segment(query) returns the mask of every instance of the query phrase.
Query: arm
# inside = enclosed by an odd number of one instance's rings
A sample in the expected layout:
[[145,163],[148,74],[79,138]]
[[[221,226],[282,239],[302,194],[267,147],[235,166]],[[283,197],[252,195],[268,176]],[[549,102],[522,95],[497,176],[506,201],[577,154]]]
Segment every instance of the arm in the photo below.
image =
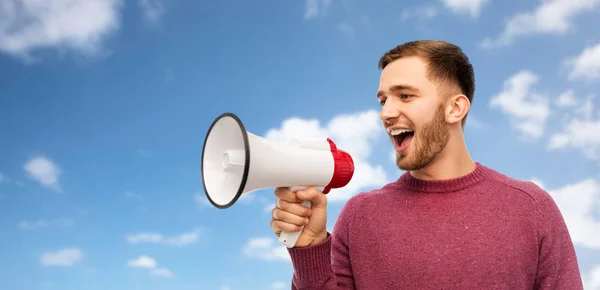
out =
[[291,257],[294,270],[294,274],[292,280],[292,290],[307,290],[311,289],[328,290],[355,289],[352,269],[349,254],[349,231],[355,211],[355,197],[349,200],[342,210],[334,227],[333,233],[328,235],[326,240],[318,244],[300,248],[295,248],[287,249]]
[[574,290],[583,289],[577,258],[573,243],[562,215],[558,207],[552,198],[548,193],[543,192],[538,209],[539,257],[537,274],[534,286],[535,290],[556,289],[572,289]]

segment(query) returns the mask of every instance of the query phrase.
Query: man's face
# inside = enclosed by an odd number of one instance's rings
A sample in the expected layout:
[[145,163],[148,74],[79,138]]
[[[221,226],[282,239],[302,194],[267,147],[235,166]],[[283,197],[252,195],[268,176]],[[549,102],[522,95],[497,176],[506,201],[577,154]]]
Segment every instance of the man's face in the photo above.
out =
[[378,98],[382,105],[380,117],[387,132],[394,145],[397,167],[403,170],[419,170],[432,162],[445,147],[449,139],[449,132],[444,113],[444,100],[438,95],[437,86],[428,79],[426,63],[418,57],[408,57],[399,59],[391,63],[382,71],[378,93]]

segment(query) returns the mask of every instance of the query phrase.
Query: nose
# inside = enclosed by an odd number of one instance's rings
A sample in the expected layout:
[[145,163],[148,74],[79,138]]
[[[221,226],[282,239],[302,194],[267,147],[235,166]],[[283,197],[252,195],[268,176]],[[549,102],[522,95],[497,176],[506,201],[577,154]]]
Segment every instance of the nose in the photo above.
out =
[[393,99],[392,98],[388,98],[382,107],[380,114],[380,117],[382,121],[385,125],[393,124],[395,120],[399,118],[401,113],[398,105],[394,103]]

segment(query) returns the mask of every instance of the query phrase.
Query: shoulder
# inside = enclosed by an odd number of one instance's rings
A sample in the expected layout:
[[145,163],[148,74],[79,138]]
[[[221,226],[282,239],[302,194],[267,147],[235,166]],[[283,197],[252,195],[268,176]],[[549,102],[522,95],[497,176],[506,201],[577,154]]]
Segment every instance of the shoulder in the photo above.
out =
[[552,199],[551,195],[545,190],[532,181],[518,179],[510,176],[490,168],[488,168],[489,173],[488,175],[488,179],[492,184],[493,188],[502,192],[521,196],[531,200],[533,203],[543,203]]
[[532,181],[522,180],[504,174],[492,169],[488,169],[490,173],[487,178],[491,183],[492,189],[515,198],[527,200],[529,207],[537,216],[540,221],[544,220],[549,221],[556,218],[562,218],[560,211],[552,195],[547,191]]

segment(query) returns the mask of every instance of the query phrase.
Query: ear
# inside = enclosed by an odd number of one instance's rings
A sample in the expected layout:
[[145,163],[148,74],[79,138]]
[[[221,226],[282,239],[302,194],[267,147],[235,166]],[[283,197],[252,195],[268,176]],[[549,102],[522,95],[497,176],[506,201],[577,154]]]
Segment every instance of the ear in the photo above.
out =
[[446,122],[451,123],[449,124],[461,123],[464,118],[470,110],[470,102],[465,95],[460,94],[452,97],[448,99],[448,102],[446,108]]

